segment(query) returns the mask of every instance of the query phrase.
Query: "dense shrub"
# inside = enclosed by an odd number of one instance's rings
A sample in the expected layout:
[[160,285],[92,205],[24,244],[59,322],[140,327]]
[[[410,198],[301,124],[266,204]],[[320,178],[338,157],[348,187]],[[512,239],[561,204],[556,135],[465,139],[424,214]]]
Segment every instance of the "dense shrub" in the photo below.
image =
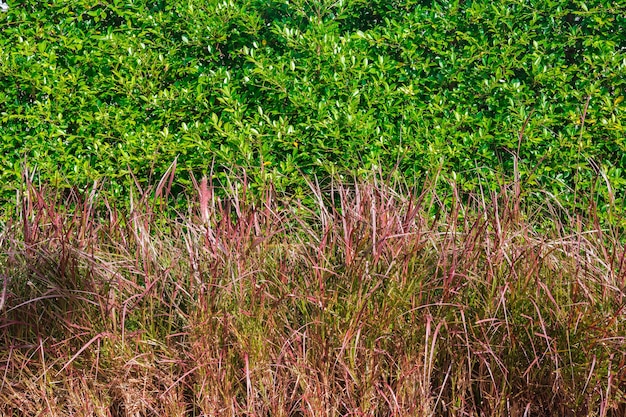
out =
[[[357,173],[377,168],[386,173],[397,166],[406,177],[418,179],[437,170],[466,190],[513,179],[516,154],[519,158],[519,175],[529,190],[540,189],[555,193],[601,185],[604,205],[626,188],[623,171],[626,165],[623,116],[626,57],[626,7],[622,2],[533,0],[426,1],[300,0],[192,0],[183,2],[116,0],[95,2],[82,0],[45,2],[15,0],[8,13],[0,15],[0,118],[2,139],[0,146],[2,195],[7,197],[19,182],[24,160],[48,182],[81,186],[106,176],[118,194],[126,191],[131,171],[143,182],[162,175],[176,157],[180,167],[196,173],[235,165],[247,167],[257,183],[270,179],[280,187],[297,192],[302,185],[301,173],[324,176],[332,172]],[[563,194],[573,204],[576,193]]]

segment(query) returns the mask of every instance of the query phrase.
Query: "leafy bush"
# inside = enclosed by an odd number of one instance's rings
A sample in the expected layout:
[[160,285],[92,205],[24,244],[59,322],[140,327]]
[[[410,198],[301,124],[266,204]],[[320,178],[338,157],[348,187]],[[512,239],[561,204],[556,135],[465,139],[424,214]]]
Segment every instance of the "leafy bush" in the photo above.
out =
[[181,2],[117,0],[96,2],[80,0],[48,2],[16,0],[0,19],[0,117],[2,141],[0,145],[2,195],[7,197],[18,184],[24,161],[52,183],[83,186],[106,176],[116,193],[126,196],[132,171],[141,182],[160,177],[175,158],[182,169],[202,174],[215,165],[218,177],[226,166],[244,166],[257,184],[271,179],[279,188],[296,192],[305,186],[300,174],[363,173],[377,168],[387,173],[397,166],[405,177],[419,179],[438,170],[468,191],[513,179],[517,155],[519,175],[529,190],[545,189],[575,204],[576,189],[602,188],[600,205],[606,205],[626,190],[624,171],[626,165],[623,116],[626,61],[626,6],[611,1],[499,0],[460,1],[266,0],[193,0]]

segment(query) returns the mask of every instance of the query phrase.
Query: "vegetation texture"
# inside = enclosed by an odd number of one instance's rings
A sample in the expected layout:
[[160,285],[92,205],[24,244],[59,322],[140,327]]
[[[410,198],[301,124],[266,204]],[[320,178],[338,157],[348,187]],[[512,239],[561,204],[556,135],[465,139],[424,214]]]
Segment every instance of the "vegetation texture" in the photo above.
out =
[[626,134],[626,5],[624,1],[500,0],[188,0],[175,2],[163,0],[12,0],[0,19],[0,410],[2,416],[265,416],[403,416],[616,416],[626,416],[625,240]]
[[624,87],[626,80],[626,5],[620,1],[491,0],[465,1],[262,0],[112,1],[61,0],[53,2],[14,0],[8,13],[0,14],[0,152],[2,195],[8,198],[19,185],[24,162],[38,169],[42,179],[63,186],[87,187],[105,177],[125,200],[131,184],[130,171],[146,184],[161,177],[176,157],[181,170],[180,181],[190,186],[185,170],[201,175],[214,165],[219,177],[223,167],[246,167],[253,188],[270,180],[277,188],[298,193],[307,188],[300,174],[367,173],[399,166],[399,172],[418,181],[439,170],[447,177],[455,177],[461,192],[477,190],[481,177],[495,191],[497,178],[514,178],[514,152],[519,156],[519,174],[529,192],[539,188],[557,195],[574,207],[576,191],[597,188],[601,207],[617,199],[620,207],[626,186],[624,171],[626,164]]
[[[623,416],[626,411],[626,354],[624,310],[625,249],[615,234],[593,228],[596,217],[569,219],[580,228],[576,234],[564,233],[561,223],[539,235],[533,228],[534,218],[559,218],[550,204],[528,213],[508,189],[494,195],[490,205],[477,198],[471,206],[462,204],[457,193],[446,197],[429,190],[416,194],[403,187],[374,180],[351,188],[339,185],[328,191],[310,185],[319,205],[315,211],[296,205],[285,207],[273,192],[254,204],[247,202],[246,187],[219,198],[207,179],[199,181],[188,212],[170,219],[144,194],[131,197],[132,210],[126,215],[112,207],[105,215],[95,213],[97,190],[62,201],[31,185],[21,198],[22,212],[1,234],[2,269],[0,414],[10,416],[452,416]],[[449,197],[455,202],[450,212],[441,203]],[[429,215],[433,207],[440,209],[438,219]]]

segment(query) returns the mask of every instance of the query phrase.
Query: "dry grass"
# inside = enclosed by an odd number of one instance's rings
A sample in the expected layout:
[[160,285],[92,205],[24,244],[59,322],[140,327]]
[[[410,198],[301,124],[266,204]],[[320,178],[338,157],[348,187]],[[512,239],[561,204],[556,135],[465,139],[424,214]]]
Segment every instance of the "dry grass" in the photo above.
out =
[[206,178],[198,182],[187,212],[174,215],[163,209],[173,178],[175,166],[154,190],[135,192],[125,210],[112,206],[98,189],[61,197],[29,183],[20,198],[21,208],[0,234],[2,293],[0,317],[0,414],[7,416],[430,416],[620,416],[626,414],[626,370],[624,308],[624,248],[617,235],[595,228],[593,215],[571,219],[551,206],[525,207],[518,188],[483,198],[461,200],[455,192],[443,197],[427,186],[420,193],[375,179],[354,185],[336,184],[327,191],[311,183],[312,208],[267,191],[261,199],[247,194],[245,180],[226,189],[221,198]]

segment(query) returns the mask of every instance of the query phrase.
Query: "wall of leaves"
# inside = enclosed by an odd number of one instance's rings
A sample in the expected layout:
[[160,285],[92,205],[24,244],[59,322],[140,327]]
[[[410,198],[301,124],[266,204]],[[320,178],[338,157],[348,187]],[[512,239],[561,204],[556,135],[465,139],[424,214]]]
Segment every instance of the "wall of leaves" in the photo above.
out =
[[129,171],[142,181],[158,180],[176,157],[183,184],[187,174],[213,171],[221,177],[233,166],[246,167],[254,184],[272,180],[282,190],[297,193],[305,187],[302,175],[359,174],[397,169],[413,182],[437,171],[469,191],[512,180],[515,154],[519,157],[519,173],[525,187],[561,195],[566,201],[575,189],[604,188],[604,203],[623,194],[625,182],[626,4],[614,1],[506,0],[447,1],[386,0],[201,0],[171,1],[117,0],[13,0],[7,13],[0,14],[0,195],[9,198],[19,184],[24,163],[36,168],[42,179],[61,186],[86,186],[97,179],[107,178],[113,192],[123,197],[130,182]]

